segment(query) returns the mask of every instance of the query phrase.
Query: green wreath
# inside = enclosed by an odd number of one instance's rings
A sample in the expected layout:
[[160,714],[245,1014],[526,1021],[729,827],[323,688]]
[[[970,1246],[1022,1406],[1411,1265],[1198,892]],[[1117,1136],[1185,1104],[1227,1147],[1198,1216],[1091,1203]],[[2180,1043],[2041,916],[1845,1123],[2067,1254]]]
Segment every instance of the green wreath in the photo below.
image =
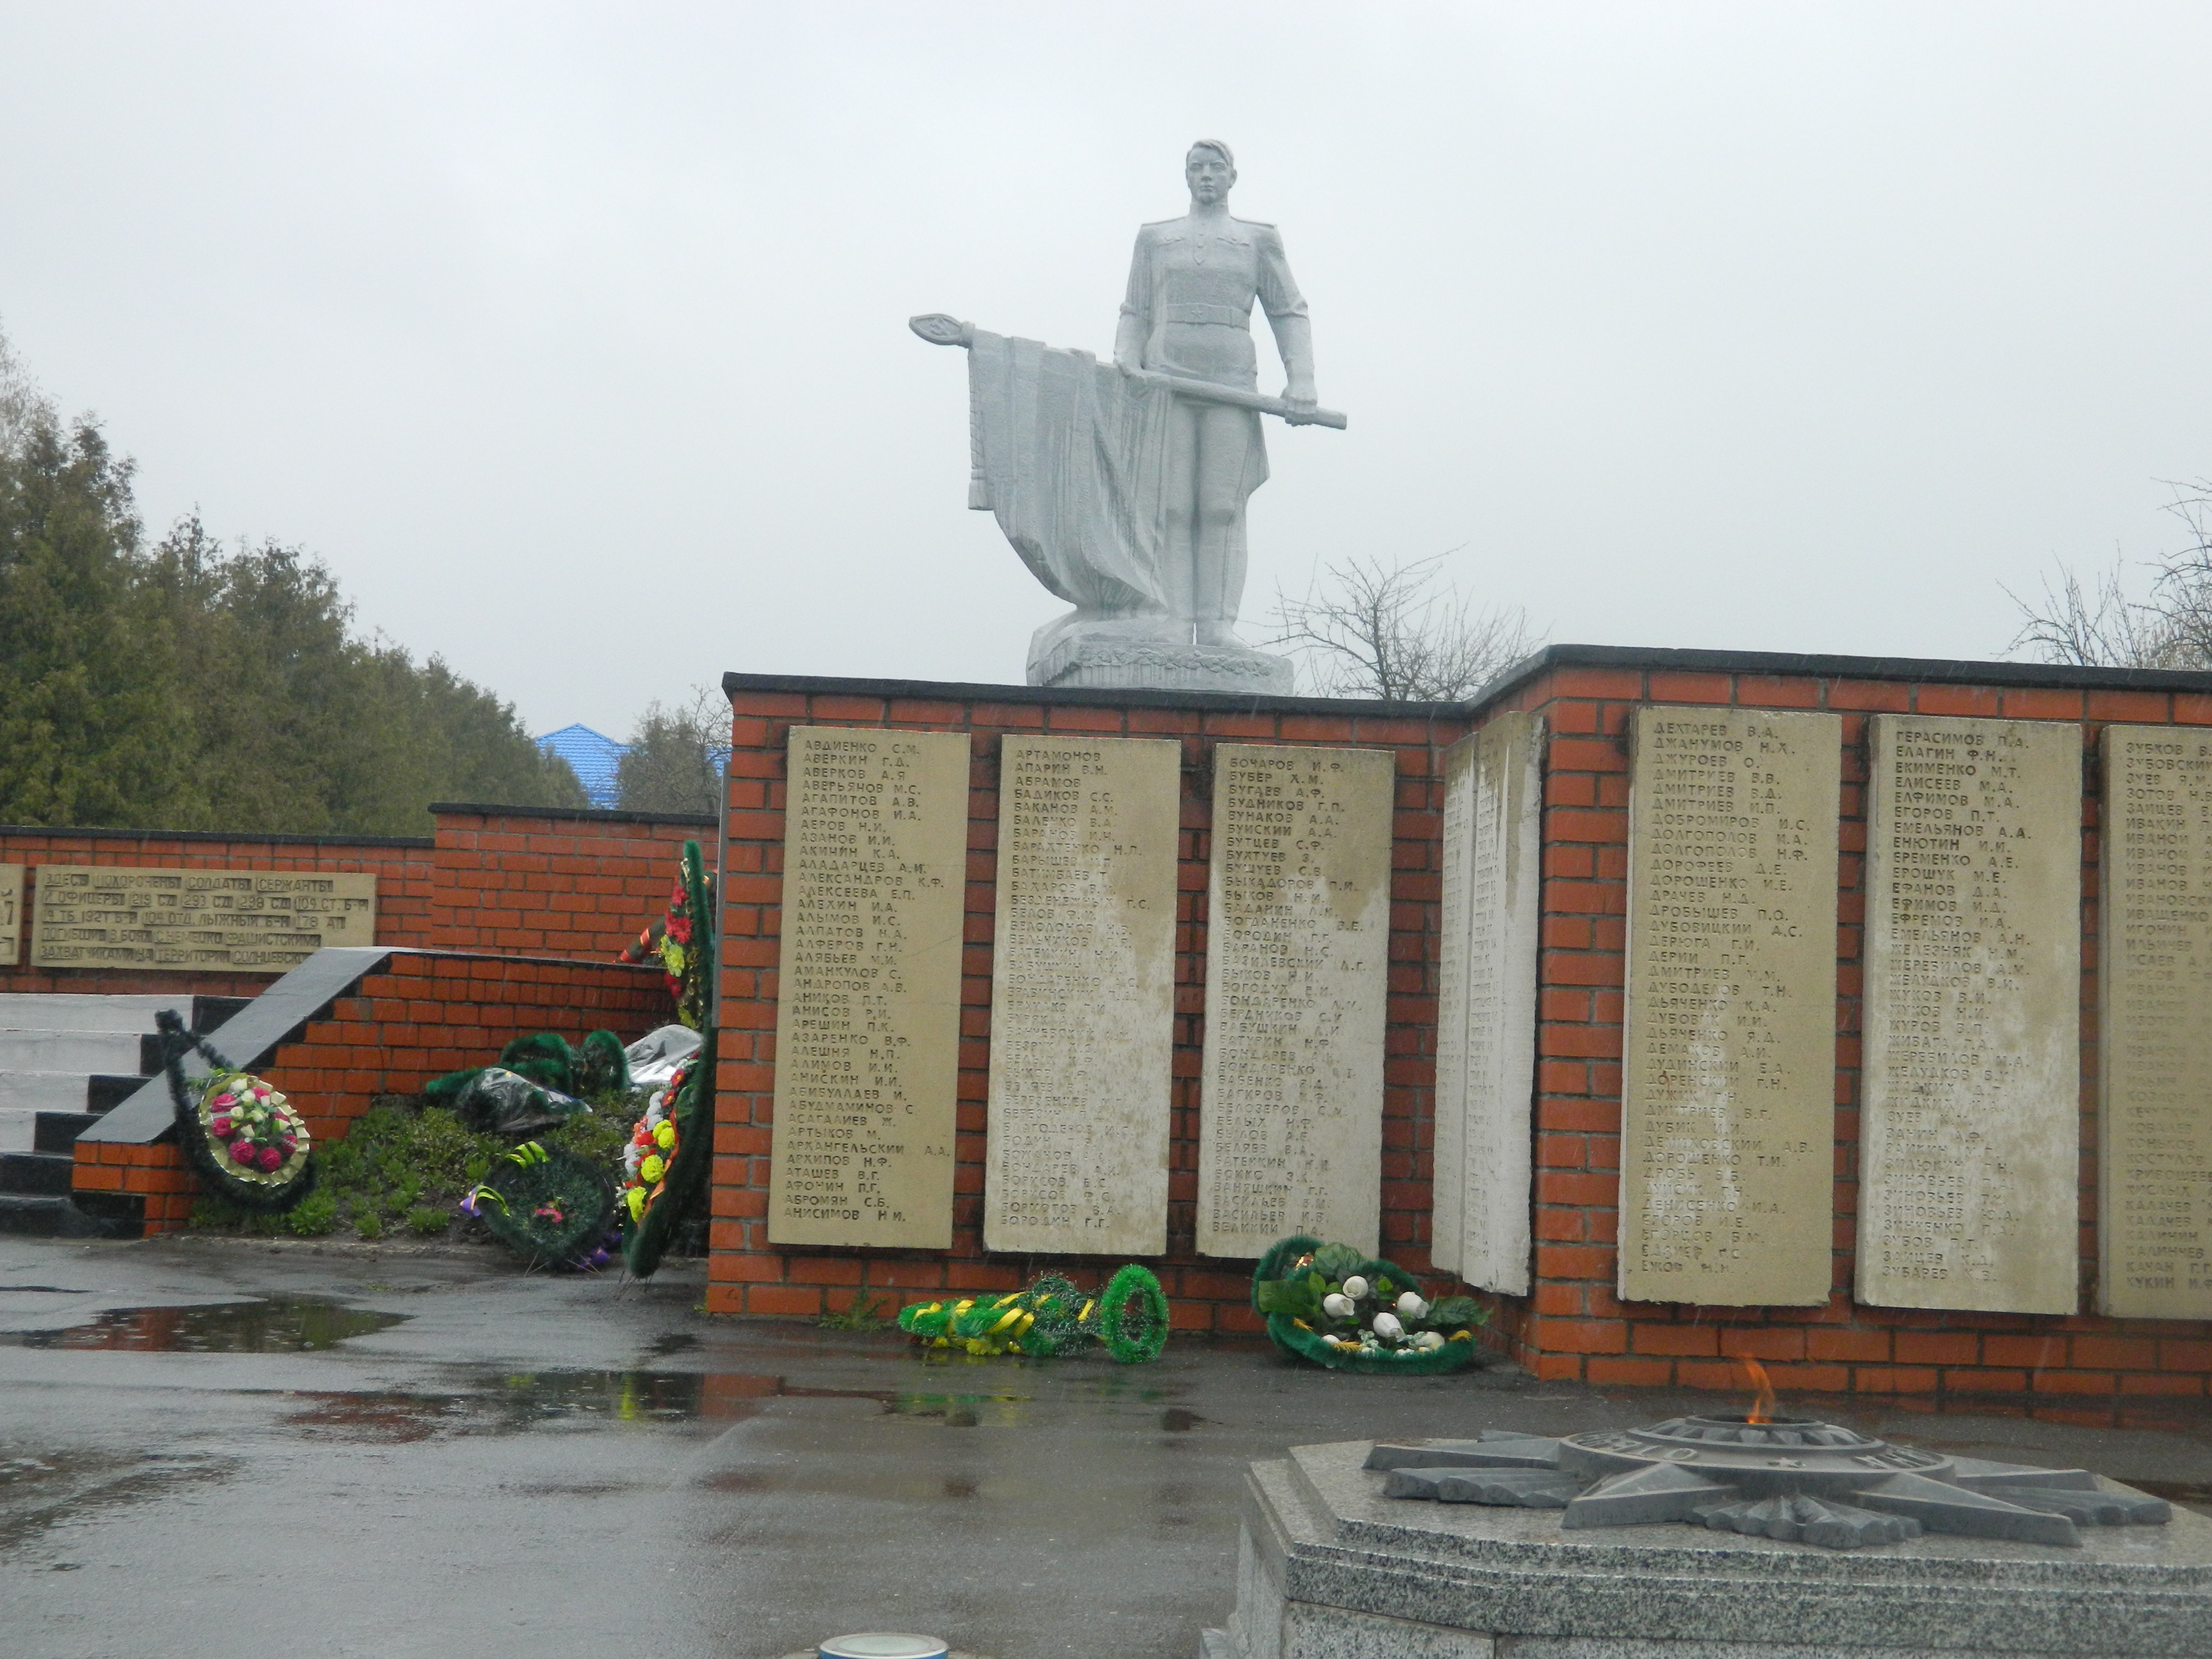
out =
[[[317,1184],[319,1167],[304,1117],[286,1097],[263,1080],[234,1068],[216,1050],[187,1030],[175,1011],[157,1013],[164,1073],[172,1096],[175,1139],[204,1189],[238,1209],[264,1215],[289,1212],[310,1194]],[[204,1079],[186,1080],[181,1069],[184,1054],[197,1050],[213,1069]]]
[[[1426,1304],[1421,1315],[1404,1320],[1388,1305],[1408,1291],[1419,1299],[1419,1282],[1413,1274],[1387,1260],[1363,1256],[1350,1247],[1297,1235],[1277,1243],[1261,1259],[1254,1272],[1252,1305],[1265,1316],[1267,1334],[1279,1352],[1330,1369],[1387,1375],[1429,1375],[1454,1371],[1477,1363],[1481,1356],[1473,1332],[1488,1316],[1471,1297],[1449,1297]],[[1402,1328],[1403,1339],[1376,1340],[1374,1321],[1382,1313]],[[1323,1305],[1343,1297],[1353,1312],[1340,1316]],[[1358,1295],[1345,1298],[1348,1281],[1358,1281]]]
[[491,1233],[534,1265],[597,1267],[606,1259],[601,1247],[615,1209],[613,1184],[598,1166],[564,1148],[548,1149],[535,1141],[523,1144],[496,1160],[486,1178],[464,1200],[463,1210],[482,1220]]
[[[676,1125],[678,1144],[658,1188],[635,1218],[625,1216],[623,1255],[629,1272],[641,1279],[657,1272],[678,1224],[692,1209],[705,1185],[713,1155],[718,1030],[711,1018],[701,1018],[702,1042],[669,1113]],[[690,970],[685,982],[702,988],[697,1006],[709,1010],[715,964],[715,933],[700,845],[686,840],[681,851],[681,876],[688,915],[697,924],[690,928]]]
[[1036,1358],[1073,1355],[1102,1345],[1109,1357],[1122,1364],[1149,1363],[1162,1352],[1170,1330],[1169,1304],[1155,1275],[1139,1263],[1121,1268],[1100,1295],[1086,1297],[1063,1274],[1042,1274],[1025,1290],[994,1297],[943,1298],[904,1308],[896,1317],[900,1328],[930,1347],[958,1348],[978,1357],[1017,1352]]

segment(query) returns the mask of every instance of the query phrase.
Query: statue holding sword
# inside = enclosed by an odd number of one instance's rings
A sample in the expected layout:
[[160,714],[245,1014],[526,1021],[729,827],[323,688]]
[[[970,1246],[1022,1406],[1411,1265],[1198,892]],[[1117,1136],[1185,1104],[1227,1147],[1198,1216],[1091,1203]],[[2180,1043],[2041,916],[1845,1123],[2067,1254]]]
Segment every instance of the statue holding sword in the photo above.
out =
[[[1259,415],[1342,429],[1346,416],[1316,406],[1309,319],[1274,226],[1231,217],[1226,202],[1237,176],[1228,145],[1205,139],[1186,155],[1190,212],[1139,229],[1110,366],[1085,353],[988,333],[940,313],[912,319],[914,331],[935,343],[965,345],[970,353],[971,507],[992,511],[1033,574],[1076,610],[1037,630],[1028,657],[1031,684],[1280,692],[1291,690],[1290,663],[1244,647],[1235,630],[1246,570],[1245,501],[1269,472]],[[1255,301],[1268,318],[1287,378],[1282,398],[1261,394],[1249,317]]]

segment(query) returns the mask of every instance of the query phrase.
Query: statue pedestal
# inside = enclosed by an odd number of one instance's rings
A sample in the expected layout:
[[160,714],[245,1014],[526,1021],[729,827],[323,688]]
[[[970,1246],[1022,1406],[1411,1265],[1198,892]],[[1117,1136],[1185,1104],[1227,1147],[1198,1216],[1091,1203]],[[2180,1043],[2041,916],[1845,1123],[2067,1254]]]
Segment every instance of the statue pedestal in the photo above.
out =
[[1060,621],[1040,629],[1031,646],[1026,678],[1030,684],[1071,688],[1158,689],[1241,695],[1292,696],[1295,677],[1291,661],[1241,646],[1200,646],[1179,637],[1154,619]]

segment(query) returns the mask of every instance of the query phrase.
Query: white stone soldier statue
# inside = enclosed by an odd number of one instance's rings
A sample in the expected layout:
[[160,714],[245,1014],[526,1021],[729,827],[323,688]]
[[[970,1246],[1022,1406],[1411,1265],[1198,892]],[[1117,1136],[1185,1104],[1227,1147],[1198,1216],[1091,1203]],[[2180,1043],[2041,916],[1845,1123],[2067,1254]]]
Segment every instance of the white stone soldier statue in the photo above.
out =
[[[972,507],[992,511],[1033,574],[1076,610],[1039,629],[1028,653],[1030,684],[1283,692],[1291,686],[1289,662],[1246,648],[1234,632],[1246,570],[1245,502],[1269,471],[1258,415],[1341,428],[1346,417],[1316,407],[1310,324],[1274,226],[1231,217],[1226,199],[1237,176],[1228,145],[1208,139],[1192,145],[1186,159],[1190,212],[1139,229],[1110,367],[1085,353],[988,333],[941,314],[913,319],[915,331],[937,343],[967,345],[970,353]],[[1255,301],[1268,317],[1287,375],[1282,398],[1260,394],[1249,317]]]

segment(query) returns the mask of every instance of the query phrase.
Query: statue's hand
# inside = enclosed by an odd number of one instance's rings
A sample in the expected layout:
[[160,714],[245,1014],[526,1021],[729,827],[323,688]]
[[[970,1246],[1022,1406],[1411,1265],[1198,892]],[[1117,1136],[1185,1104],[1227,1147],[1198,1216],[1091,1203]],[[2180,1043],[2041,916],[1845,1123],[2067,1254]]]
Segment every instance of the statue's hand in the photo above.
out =
[[1285,417],[1287,424],[1297,425],[1310,423],[1310,417],[1318,404],[1315,389],[1310,385],[1293,385],[1287,387],[1282,398],[1288,411]]

